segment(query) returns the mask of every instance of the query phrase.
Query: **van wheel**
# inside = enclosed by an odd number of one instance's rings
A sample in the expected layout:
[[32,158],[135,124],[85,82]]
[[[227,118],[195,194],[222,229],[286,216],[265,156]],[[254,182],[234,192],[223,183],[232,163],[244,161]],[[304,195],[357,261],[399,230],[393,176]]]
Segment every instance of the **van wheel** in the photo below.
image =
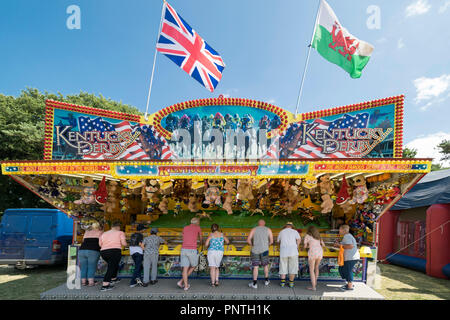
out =
[[13,267],[17,270],[23,270],[27,269],[27,266],[24,264],[20,264],[16,265]]

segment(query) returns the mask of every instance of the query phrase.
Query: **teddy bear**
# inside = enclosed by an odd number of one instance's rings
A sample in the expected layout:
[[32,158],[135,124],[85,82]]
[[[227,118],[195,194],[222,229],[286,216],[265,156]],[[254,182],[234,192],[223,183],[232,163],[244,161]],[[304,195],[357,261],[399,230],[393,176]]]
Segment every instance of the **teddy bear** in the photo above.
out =
[[233,214],[232,207],[233,203],[235,202],[236,194],[236,189],[235,185],[236,183],[234,179],[227,179],[225,183],[224,188],[225,199],[223,204],[223,208],[226,210],[229,215]]
[[155,210],[158,204],[158,199],[159,201],[158,195],[157,197],[156,193],[152,193],[154,194],[151,194],[151,198],[148,199],[148,201],[146,209],[146,213],[147,215],[152,214]]
[[157,193],[159,190],[159,184],[157,180],[153,179],[147,179],[141,191],[141,197],[142,201],[149,201],[152,199],[153,195]]
[[368,194],[369,194],[366,184],[366,180],[364,176],[363,175],[359,175],[353,178],[354,189],[353,192],[353,198],[351,199],[351,203],[355,204],[356,203],[361,204],[365,202],[368,198]]
[[250,201],[254,199],[253,193],[252,190],[252,183],[250,179],[239,179],[237,185],[237,194],[236,196],[237,200],[243,201],[241,207],[245,210],[249,210],[250,208]]
[[158,207],[160,211],[164,214],[168,214],[168,208],[169,200],[167,196],[163,196],[163,197]]
[[300,196],[298,186],[295,184],[291,185],[288,180],[285,183],[284,190],[287,198],[284,204],[284,209],[289,213],[287,214],[292,214],[292,212],[298,204],[300,199]]
[[199,211],[199,201],[198,196],[194,193],[192,191],[189,195],[187,206],[189,211],[193,213],[195,213]]
[[334,205],[333,204],[333,200],[332,202],[331,196],[334,192],[334,187],[332,183],[331,182],[329,173],[324,175],[322,175],[319,179],[320,181],[319,186],[322,200],[321,209],[321,213],[323,214],[330,213]]
[[83,189],[81,197],[79,200],[74,201],[75,204],[91,204],[95,203],[95,198],[94,193],[95,191],[93,178],[88,176],[83,178],[82,183]]
[[222,180],[218,179],[208,179],[207,182],[207,188],[205,192],[205,199],[202,206],[207,209],[210,205],[215,205],[220,206],[222,205],[221,198],[221,192],[219,187],[223,186],[222,185]]

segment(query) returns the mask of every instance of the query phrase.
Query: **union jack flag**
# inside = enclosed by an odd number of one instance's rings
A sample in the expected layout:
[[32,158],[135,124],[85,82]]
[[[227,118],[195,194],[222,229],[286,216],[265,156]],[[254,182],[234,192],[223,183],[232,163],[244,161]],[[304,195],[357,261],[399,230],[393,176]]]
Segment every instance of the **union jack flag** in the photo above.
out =
[[[166,140],[151,126],[142,125],[137,123],[133,124],[128,121],[123,121],[119,123],[113,124],[100,117],[94,119],[84,116],[80,116],[78,119],[78,127],[81,134],[88,132],[100,132],[100,137],[104,137],[103,132],[128,132],[133,135],[136,131],[140,132],[144,139],[143,141],[148,143],[155,151],[153,158],[146,151],[139,138],[130,143],[120,155],[114,155],[115,158],[126,160],[139,160],[162,159],[172,159],[177,158]],[[111,159],[114,154],[108,153],[102,153],[88,153],[83,155],[83,159],[101,160],[102,159]],[[124,146],[126,142],[120,142]],[[99,142],[95,140],[94,142]]]
[[[322,119],[317,119],[311,124],[317,124],[316,129],[330,130],[337,129],[341,129],[366,128],[368,123],[369,117],[369,113],[361,113],[354,116],[346,114],[342,117],[333,121],[326,121]],[[327,154],[322,153],[322,147],[316,145],[311,141],[307,140],[306,144],[298,146],[289,157],[294,159],[309,158],[349,158],[352,153],[343,151]],[[298,124],[294,124],[286,130],[284,136],[275,138],[274,142],[270,145],[266,154],[263,158],[266,159],[279,159],[279,145],[286,139],[291,139],[295,138],[288,132],[295,126],[299,127]]]
[[157,50],[165,55],[192,77],[198,81],[210,91],[213,92],[221,79],[223,70],[225,65],[219,53],[217,52],[203,40],[167,2],[164,2],[163,19],[162,26],[157,45]]

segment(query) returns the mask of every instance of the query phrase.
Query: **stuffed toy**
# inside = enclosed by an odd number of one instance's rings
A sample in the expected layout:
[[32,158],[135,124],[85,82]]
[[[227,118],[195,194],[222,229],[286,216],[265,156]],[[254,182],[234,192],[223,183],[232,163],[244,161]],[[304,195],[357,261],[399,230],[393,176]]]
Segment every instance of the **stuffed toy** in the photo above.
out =
[[106,211],[107,213],[112,214],[117,213],[120,211],[119,206],[119,201],[118,196],[119,190],[118,183],[115,181],[109,181],[107,187],[107,193],[108,191],[106,206],[105,204]]
[[344,174],[341,186],[336,198],[336,204],[341,207],[345,215],[355,212],[356,208],[351,202],[350,199],[351,201],[350,193],[351,195],[351,190],[348,185],[347,181]]
[[288,181],[287,180],[286,193],[286,197],[287,197],[284,208],[290,214],[292,214],[292,212],[298,204],[300,199],[300,196],[299,191],[297,185],[290,185]]
[[333,207],[333,202],[331,198],[331,196],[334,192],[334,187],[332,183],[331,184],[330,176],[329,174],[325,174],[320,177],[320,181],[319,186],[322,200],[321,209],[321,213],[323,214],[330,213]]
[[165,181],[161,183],[160,190],[161,194],[169,196],[173,191],[173,187],[174,185],[173,181],[169,180],[170,181]]
[[223,204],[223,208],[227,211],[228,215],[229,215],[233,214],[232,207],[232,206],[235,201],[236,197],[236,193],[235,180],[233,179],[227,179],[225,183],[224,188],[225,199]]
[[311,175],[305,177],[303,183],[302,182],[303,191],[305,195],[310,195],[316,193],[317,189],[317,178]]
[[222,180],[218,179],[208,179],[207,182],[207,188],[205,192],[205,199],[202,206],[206,209],[212,205],[222,206],[221,199],[221,192],[219,187],[223,186],[222,185]]
[[187,206],[190,212],[195,213],[199,211],[199,201],[198,197],[195,193],[191,192],[189,195],[188,203]]
[[203,195],[205,190],[206,184],[204,180],[193,180],[191,184],[191,190],[197,195]]
[[180,198],[176,198],[175,201],[174,212],[174,216],[177,216],[180,212],[181,214],[182,206],[181,208],[182,203],[182,200]]
[[163,196],[163,197],[158,207],[160,211],[164,214],[168,214],[168,206],[169,200],[167,196]]
[[146,213],[147,215],[152,214],[155,210],[158,204],[158,200],[159,200],[158,196],[154,193],[150,196],[152,197],[148,199],[148,201],[146,209]]
[[75,204],[91,204],[95,203],[95,199],[94,192],[95,192],[94,183],[92,177],[85,177],[82,182],[83,189],[81,197],[79,200],[74,201]]
[[365,202],[368,198],[369,193],[366,185],[366,181],[364,176],[363,175],[359,175],[352,179],[354,183],[353,198],[351,199],[351,203],[356,203],[361,204]]
[[95,197],[95,201],[99,204],[103,206],[106,204],[108,195],[106,185],[106,179],[104,176],[103,178],[98,186],[97,190],[93,193]]
[[299,207],[303,209],[307,212],[314,212],[312,211],[320,212],[321,210],[321,206],[311,200],[311,195],[307,195],[300,203]]
[[237,185],[237,199],[240,200],[245,200],[250,201],[248,200],[253,200],[254,198],[252,191],[252,184],[250,179],[239,179]]
[[157,193],[159,190],[159,184],[157,180],[151,179],[147,179],[149,180],[146,180],[145,184],[141,191],[141,197],[142,201],[148,200],[149,201],[152,199],[153,195]]

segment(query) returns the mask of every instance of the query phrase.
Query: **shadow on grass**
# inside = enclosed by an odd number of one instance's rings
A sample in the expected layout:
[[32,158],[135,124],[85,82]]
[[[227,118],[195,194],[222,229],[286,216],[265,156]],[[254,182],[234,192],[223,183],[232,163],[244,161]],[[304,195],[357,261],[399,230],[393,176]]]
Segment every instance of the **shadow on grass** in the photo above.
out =
[[[381,275],[386,278],[387,284],[383,285],[383,290],[385,290],[394,293],[404,293],[406,299],[413,298],[410,294],[423,295],[431,295],[441,299],[450,300],[450,280],[435,278],[420,272],[398,266],[387,264],[378,264],[381,270]],[[401,282],[406,287],[399,287],[395,284],[390,287],[389,280]]]
[[0,266],[0,300],[35,300],[39,299],[41,293],[60,285],[66,281],[66,265],[60,265],[58,266],[40,266],[34,269],[18,270],[12,267]]

